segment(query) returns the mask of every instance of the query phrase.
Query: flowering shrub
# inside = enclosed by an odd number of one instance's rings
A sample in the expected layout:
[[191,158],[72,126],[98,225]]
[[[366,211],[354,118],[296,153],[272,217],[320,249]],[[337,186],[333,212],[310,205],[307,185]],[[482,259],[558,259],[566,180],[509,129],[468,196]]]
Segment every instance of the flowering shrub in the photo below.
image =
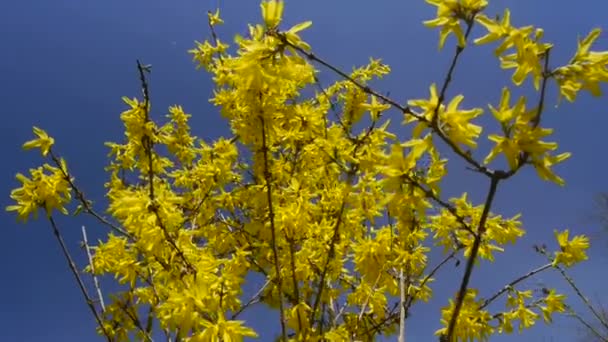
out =
[[[25,149],[38,148],[50,163],[17,177],[22,185],[10,194],[15,203],[7,208],[25,221],[42,207],[63,247],[53,212],[67,213],[72,197],[78,204],[77,211],[92,215],[111,230],[106,240],[92,247],[92,259],[86,270],[94,275],[113,274],[124,289],[112,296],[109,303],[94,304],[75,267],[71,268],[99,325],[98,332],[110,341],[151,340],[155,322],[166,335],[182,341],[238,341],[259,335],[238,316],[257,301],[279,312],[280,341],[372,341],[381,335],[404,334],[404,323],[414,302],[426,302],[433,294],[432,281],[446,261],[464,254],[464,273],[452,299],[443,307],[437,334],[442,341],[488,340],[492,335],[521,331],[568,309],[563,295],[550,288],[538,293],[516,287],[521,281],[544,271],[569,267],[587,258],[588,238],[563,230],[556,233],[559,248],[553,253],[539,247],[549,261],[484,299],[469,285],[472,272],[482,259],[490,261],[525,234],[519,215],[508,218],[491,211],[498,186],[525,167],[533,167],[541,180],[565,184],[552,168],[570,157],[549,140],[553,130],[541,125],[547,84],[554,81],[562,98],[572,102],[581,90],[600,96],[599,83],[608,81],[608,53],[590,50],[601,32],[596,29],[581,41],[569,64],[551,68],[550,55],[553,45],[544,41],[542,28],[511,26],[509,10],[496,20],[485,13],[486,0],[426,0],[437,9],[437,16],[424,24],[440,30],[439,47],[453,34],[458,43],[443,84],[430,84],[428,98],[409,100],[406,106],[372,89],[369,82],[387,75],[391,68],[376,59],[348,74],[315,55],[300,34],[312,24],[308,21],[283,30],[281,23],[284,3],[274,0],[261,2],[262,24],[250,25],[248,37],[236,36],[234,55],[212,28],[223,23],[219,12],[208,14],[213,36],[190,50],[198,66],[212,74],[216,87],[211,101],[229,122],[233,136],[208,142],[192,137],[186,111],[180,106],[169,107],[166,123],[153,121],[146,77],[150,67],[138,63],[143,98],[123,98],[127,109],[121,114],[126,136],[122,143],[108,143],[111,157],[106,185],[110,220],[97,213],[75,183],[66,163],[53,148],[54,140],[39,128],[33,128],[37,138],[24,144]],[[481,107],[462,108],[463,95],[447,98],[451,77],[463,50],[484,44],[497,44],[495,52],[501,68],[512,71],[512,85],[503,87],[500,103],[488,107],[502,133],[484,135],[484,129],[474,121],[488,112]],[[445,200],[440,192],[449,160],[437,148],[438,141],[449,146],[450,157],[460,159],[489,183],[485,202],[474,204],[464,192],[460,197]],[[390,109],[399,111],[412,134],[404,138],[391,133],[382,113]],[[267,280],[255,295],[243,294],[243,285],[249,272],[259,273]],[[511,99],[511,87],[522,85],[529,78],[537,92],[529,98]],[[337,74],[341,79],[326,88],[318,83],[315,64]],[[433,246],[443,247],[446,259],[438,265],[430,265],[426,257]],[[495,144],[487,156],[479,156],[477,145],[483,137]],[[500,297],[506,297],[506,307],[500,312],[489,312],[488,305]],[[486,29],[485,36],[470,38],[474,24]],[[503,155],[509,168],[500,170],[491,163]]]

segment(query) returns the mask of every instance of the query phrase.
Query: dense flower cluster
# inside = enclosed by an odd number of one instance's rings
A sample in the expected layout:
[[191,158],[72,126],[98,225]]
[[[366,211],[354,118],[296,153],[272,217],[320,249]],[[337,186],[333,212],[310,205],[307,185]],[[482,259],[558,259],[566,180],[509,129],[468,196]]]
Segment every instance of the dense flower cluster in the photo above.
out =
[[[410,100],[406,108],[370,89],[369,82],[387,75],[391,69],[376,58],[326,88],[318,83],[313,62],[319,60],[299,34],[312,24],[307,21],[282,31],[283,1],[262,1],[262,24],[250,25],[248,37],[236,36],[236,54],[228,53],[229,46],[214,35],[190,51],[199,67],[211,73],[216,86],[211,101],[229,122],[233,137],[206,142],[191,135],[188,115],[181,106],[170,106],[165,124],[152,121],[144,67],[140,68],[145,98],[124,99],[126,110],[120,115],[125,129],[124,143],[108,143],[111,159],[107,184],[108,211],[120,229],[95,247],[90,272],[114,275],[123,287],[103,310],[100,332],[111,340],[150,339],[153,320],[162,332],[184,341],[238,341],[258,334],[237,317],[257,301],[280,311],[281,338],[296,341],[373,341],[377,336],[394,334],[399,326],[399,311],[408,310],[414,302],[429,300],[436,271],[426,258],[433,245],[442,247],[448,257],[462,252],[470,270],[478,259],[494,260],[496,254],[525,234],[519,214],[509,219],[490,211],[496,184],[532,164],[541,179],[561,184],[565,183],[551,168],[569,157],[568,153],[553,154],[558,144],[544,141],[553,131],[541,125],[542,104],[529,108],[524,97],[512,104],[510,87],[503,88],[500,103],[489,108],[503,133],[485,136],[496,145],[481,163],[474,155],[484,130],[474,121],[484,114],[483,107],[462,108],[463,95],[446,98],[447,83],[440,87],[432,83],[429,98]],[[426,0],[437,9],[437,17],[424,23],[440,30],[440,49],[451,33],[458,39],[456,58],[467,45],[472,25],[480,24],[488,33],[473,41],[477,44],[499,43],[495,52],[503,69],[515,69],[511,80],[518,87],[530,76],[539,94],[545,91],[545,82],[556,81],[563,96],[572,102],[583,88],[599,96],[598,82],[608,82],[608,52],[590,51],[599,29],[582,40],[570,64],[550,70],[546,64],[552,45],[544,42],[541,28],[511,26],[509,10],[495,20],[485,15],[486,0]],[[549,323],[553,313],[564,312],[564,296],[551,290],[543,297],[535,297],[532,291],[509,289],[505,310],[490,314],[487,301],[478,298],[479,290],[467,286],[442,310],[440,335],[454,341],[487,340],[491,335],[531,327],[541,315]],[[10,194],[17,204],[8,207],[25,220],[40,207],[50,216],[54,209],[64,212],[75,186],[64,162],[52,154],[53,139],[36,127],[37,138],[23,147],[40,149],[44,157],[50,154],[56,165],[31,170],[31,179],[18,174],[22,186]],[[474,169],[491,180],[489,201],[473,204],[466,195],[444,201],[440,192],[448,161],[436,147],[440,140]],[[568,231],[556,233],[559,246],[552,264],[569,266],[586,259],[587,239],[579,235],[570,240]],[[404,138],[391,133],[382,113],[393,107],[403,112],[403,125],[412,125],[412,135]],[[262,275],[267,281],[250,301],[242,286],[251,272]],[[491,170],[493,159],[504,155],[508,170]],[[210,27],[224,23],[219,12],[209,13]],[[79,197],[86,212],[90,204]]]

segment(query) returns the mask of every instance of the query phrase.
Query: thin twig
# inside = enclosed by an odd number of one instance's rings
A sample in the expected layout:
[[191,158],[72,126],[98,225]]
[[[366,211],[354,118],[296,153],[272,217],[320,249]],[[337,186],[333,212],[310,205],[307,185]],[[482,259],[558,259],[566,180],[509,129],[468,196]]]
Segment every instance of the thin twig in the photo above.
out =
[[[210,11],[208,11],[208,26],[210,30],[212,37],[213,40],[217,48],[219,40],[217,34],[215,30],[214,25],[212,25],[211,20],[212,12]],[[218,54],[218,59],[221,63],[223,61],[221,53],[218,50],[217,56]]]
[[408,106],[404,106],[387,96],[373,90],[368,86],[362,84],[344,72],[312,53],[305,50],[304,49],[289,42],[283,34],[279,33],[278,36],[284,44],[294,49],[305,56],[310,60],[313,60],[331,70],[343,78],[349,81],[364,92],[377,97],[386,103],[387,103],[396,108],[405,114],[412,115],[420,119],[418,115],[411,110]]
[[[537,108],[537,112],[531,122],[534,129],[537,128],[541,121],[542,111],[543,113],[546,93],[546,89],[548,81],[550,77],[549,61],[550,53],[551,49],[548,49],[545,54],[543,76],[542,81]],[[517,167],[507,172],[503,173],[503,179],[509,178],[512,176],[528,162],[530,154],[526,152],[522,154],[521,153]]]
[[[426,285],[426,283],[430,281],[436,272],[438,272],[440,268],[444,265],[450,260],[455,257],[455,255],[459,252],[461,248],[459,248],[454,250],[432,269],[430,273],[424,278],[418,287],[421,289]],[[406,314],[409,309],[413,303],[414,299],[415,299],[414,296],[409,296],[408,301],[405,308],[406,308]]]
[[526,274],[519,277],[509,283],[502,288],[489,298],[485,300],[483,304],[479,308],[480,310],[486,307],[499,297],[510,289],[514,286],[522,281],[535,275],[536,274],[541,272],[552,267],[552,263],[549,263],[532,270]]
[[440,198],[438,195],[434,194],[432,190],[426,188],[410,176],[406,176],[406,179],[414,186],[421,190],[427,198],[429,198],[450,212],[462,226],[462,228],[470,233],[474,236],[475,234],[470,226],[466,222],[463,216],[459,215],[455,207],[446,201]]
[[569,276],[561,266],[555,264],[555,267],[561,274],[563,278],[567,281],[570,286],[575,292],[577,295],[584,303],[587,307],[600,322],[604,328],[608,330],[608,323],[597,311],[587,298],[583,294],[582,292],[575,283],[573,279]]
[[134,308],[132,301],[132,289],[128,292],[128,296],[123,304],[119,299],[119,306],[122,311],[126,314],[135,326],[143,335],[146,341],[153,342],[153,340],[151,337],[143,327],[136,312],[134,313],[129,310]]
[[271,281],[269,278],[260,289],[251,297],[249,301],[240,307],[236,312],[232,314],[231,319],[231,320],[235,320],[242,312],[250,306],[256,303],[260,302],[262,294],[266,288],[270,285]]
[[335,246],[339,238],[339,228],[342,222],[344,212],[346,204],[346,198],[342,202],[335,225],[333,230],[334,232],[330,244],[327,258],[325,261],[321,274],[319,282],[319,289],[316,296],[312,309],[311,316],[311,320],[313,320],[321,300],[322,295],[325,284],[325,280],[329,267],[330,262],[334,255],[335,251]]
[[[153,204],[155,198],[153,180],[154,180],[153,163],[153,142],[151,137],[146,134],[143,134],[141,143],[145,150],[148,161],[149,195],[150,199]],[[145,73],[150,71],[149,67],[144,67],[137,59],[137,66],[139,74],[144,99],[143,103],[144,115],[144,125],[150,122],[149,112],[150,104],[149,89]]]
[[73,181],[73,177],[69,173],[68,171],[64,169],[60,160],[53,152],[54,151],[50,150],[50,155],[53,161],[56,165],[61,171],[65,180],[67,181],[71,188],[74,192],[82,207],[84,212],[92,216],[102,223],[121,235],[126,237],[132,239],[132,236],[126,231],[120,227],[114,224],[96,212],[92,207],[90,203],[86,198],[81,190],[77,187]]
[[[292,270],[292,280],[294,288],[294,294],[296,301],[296,305],[300,304],[300,299],[299,286],[298,281],[296,275],[295,249],[295,248],[293,239],[288,239],[289,244],[290,258],[290,266]],[[298,323],[298,330],[301,330],[303,326],[302,322],[302,318],[299,309],[296,312]]]
[[80,228],[82,228],[83,242],[86,252],[92,276],[94,286],[97,293],[98,298],[102,311],[102,315],[105,311],[105,305],[103,296],[99,284],[98,279],[95,273],[92,256],[88,242],[86,230],[84,225]]
[[53,230],[53,232],[59,244],[70,269],[76,280],[80,290],[85,299],[86,303],[90,310],[93,314],[98,324],[106,338],[109,342],[113,341],[109,333],[106,329],[103,323],[102,319],[97,311],[80,275],[74,261],[69,252],[61,234],[52,216],[48,213],[48,218]]
[[608,342],[608,338],[605,337],[599,332],[589,323],[587,322],[570,307],[566,305],[568,312],[569,315],[575,318],[582,324],[598,338],[602,341],[604,342]]
[[[426,121],[439,137],[445,143],[452,149],[452,151],[461,157],[477,171],[488,176],[492,176],[492,171],[477,161],[471,156],[458,147],[454,142],[447,137],[441,128],[438,121],[439,117],[438,112],[445,98],[449,86],[452,80],[453,74],[459,58],[464,50],[465,47],[457,46],[449,68],[440,91],[437,104],[430,122],[426,119],[421,121]],[[466,34],[464,35],[466,43],[474,25],[474,20],[470,20],[466,22],[467,24]]]

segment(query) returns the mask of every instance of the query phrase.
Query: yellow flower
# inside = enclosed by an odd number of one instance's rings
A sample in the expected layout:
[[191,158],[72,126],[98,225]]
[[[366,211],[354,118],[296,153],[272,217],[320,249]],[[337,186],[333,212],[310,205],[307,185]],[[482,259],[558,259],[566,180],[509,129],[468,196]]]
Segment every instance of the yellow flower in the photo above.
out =
[[[58,168],[46,164],[41,167],[30,170],[31,179],[21,174],[17,174],[16,178],[22,183],[21,187],[13,190],[10,197],[18,203],[15,205],[11,205],[6,208],[7,211],[16,211],[20,220],[26,221],[31,213],[36,219],[37,215],[37,208],[44,208],[49,216],[54,208],[65,214],[69,214],[65,206],[71,200],[70,188],[69,183],[66,179],[62,170]],[[62,159],[61,164],[63,169],[66,169],[65,163]],[[49,170],[50,174],[45,173]]]
[[486,35],[475,40],[475,44],[484,44],[491,43],[504,37],[508,35],[512,28],[510,24],[510,11],[506,9],[503,17],[501,22],[496,21],[491,19],[484,15],[480,15],[476,17],[476,21],[483,25],[488,31]]
[[503,314],[503,317],[507,323],[502,328],[509,332],[513,330],[511,321],[519,320],[519,332],[523,331],[523,329],[532,327],[535,323],[539,315],[530,309],[530,305],[526,301],[532,299],[532,291],[529,290],[525,291],[512,290],[509,294],[507,300],[507,306],[514,309]]
[[567,152],[566,153],[562,153],[555,156],[551,155],[545,155],[541,158],[533,158],[532,163],[538,174],[540,178],[544,180],[551,181],[559,185],[563,186],[565,183],[563,179],[555,174],[551,169],[552,166],[567,159],[572,155]]
[[289,43],[293,45],[301,48],[305,50],[309,50],[312,48],[308,44],[301,39],[297,33],[301,31],[306,29],[312,25],[312,21],[307,21],[295,25],[285,32],[285,38]]
[[471,120],[481,115],[484,111],[480,108],[475,108],[466,110],[458,108],[464,97],[463,95],[458,95],[452,99],[440,116],[439,124],[443,131],[454,143],[466,145],[472,148],[476,148],[477,146],[476,140],[482,131],[480,126],[470,123]]
[[457,0],[426,0],[426,2],[437,7],[437,15],[435,19],[424,21],[425,25],[433,28],[437,27],[441,28],[439,43],[439,49],[442,49],[449,34],[452,33],[456,36],[459,46],[464,47],[466,43],[464,34],[460,24],[459,19],[456,14],[459,9],[459,4]]
[[234,320],[227,321],[222,313],[218,317],[217,322],[212,322],[205,320],[201,322],[205,329],[203,332],[196,334],[190,339],[191,342],[200,341],[200,342],[207,341],[243,341],[244,337],[257,337],[255,331],[250,328],[243,326],[244,321],[238,321]]
[[583,39],[578,41],[577,50],[573,59],[572,60],[573,63],[577,61],[583,61],[589,57],[593,52],[589,51],[592,45],[599,37],[601,33],[601,29],[595,28]]
[[549,323],[553,321],[551,315],[556,312],[560,312],[560,313],[565,311],[565,304],[564,306],[565,295],[561,294],[556,294],[555,289],[549,290],[545,299],[544,300],[546,306],[540,306],[545,322]]
[[[422,115],[428,120],[430,121],[434,112],[436,108],[439,103],[439,99],[435,82],[429,88],[430,95],[430,99],[416,99],[408,101],[408,105],[412,107],[420,107],[423,111]],[[403,123],[408,123],[416,120],[414,117],[407,115]],[[442,110],[444,106],[442,104],[438,112]],[[415,138],[418,135],[414,134]]]
[[543,31],[539,29],[535,30],[535,38],[531,39],[528,35],[532,32],[532,27],[528,27],[529,31],[519,30],[514,29],[505,42],[512,38],[516,51],[515,53],[500,57],[502,69],[516,69],[512,77],[513,83],[519,86],[523,83],[529,74],[532,74],[535,89],[539,89],[541,80],[543,75],[543,66],[541,62],[541,58],[552,45],[537,42],[542,37]]
[[54,143],[54,139],[48,135],[45,131],[37,127],[33,127],[33,131],[37,138],[26,142],[23,146],[24,149],[27,150],[34,148],[40,148],[42,155],[45,156],[47,155]]
[[594,29],[588,36],[578,42],[578,47],[574,57],[571,60],[568,65],[557,68],[553,73],[560,88],[560,100],[563,95],[570,102],[574,101],[578,92],[583,89],[588,91],[594,96],[601,96],[601,91],[600,82],[608,82],[608,51],[590,51],[591,46],[599,36],[602,30],[598,29]]
[[261,3],[262,16],[267,29],[276,29],[282,20],[282,16],[284,7],[284,2],[280,0],[279,1],[273,0],[268,0],[270,1],[265,1]]
[[361,107],[370,112],[370,115],[373,121],[377,120],[380,117],[381,113],[391,108],[392,107],[388,104],[379,103],[377,99],[377,97],[372,95],[371,98],[371,103],[365,103],[361,105]]
[[494,116],[501,124],[510,122],[513,119],[518,117],[524,113],[525,109],[525,97],[520,97],[517,103],[512,107],[510,107],[510,98],[511,94],[508,88],[504,87],[502,91],[502,94],[499,106],[498,108],[494,108],[491,104],[489,107],[491,111]]
[[[483,341],[487,341],[490,335],[494,334],[494,328],[489,324],[493,317],[488,311],[480,309],[481,303],[476,297],[478,291],[474,289],[469,289],[466,293],[454,331],[454,341],[471,341],[476,340]],[[442,309],[442,317],[441,322],[444,327],[436,331],[434,335],[445,335],[447,332],[447,327],[452,316],[455,306],[455,300],[449,299],[449,306]]]
[[212,26],[223,24],[224,22],[220,17],[220,16],[219,7],[214,13],[210,12],[209,10],[208,15],[209,24]]
[[555,235],[557,239],[561,251],[555,253],[555,257],[552,265],[562,264],[568,267],[587,259],[586,251],[589,247],[589,241],[587,237],[583,235],[576,236],[569,240],[569,230],[565,230],[562,232],[555,231]]
[[426,2],[437,7],[437,15],[435,19],[425,21],[424,24],[429,27],[441,27],[439,45],[439,49],[443,48],[447,37],[451,32],[458,38],[458,46],[464,47],[467,42],[460,24],[460,20],[464,21],[469,25],[479,12],[483,10],[487,5],[487,0],[426,0]]

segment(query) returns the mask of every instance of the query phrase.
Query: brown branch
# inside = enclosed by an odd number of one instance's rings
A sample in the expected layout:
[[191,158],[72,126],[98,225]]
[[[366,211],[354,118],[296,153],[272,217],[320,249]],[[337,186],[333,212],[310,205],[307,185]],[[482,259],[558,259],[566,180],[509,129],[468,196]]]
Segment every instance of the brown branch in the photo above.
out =
[[[537,112],[532,121],[532,128],[537,128],[540,123],[543,110],[544,110],[544,105],[546,93],[546,88],[550,75],[549,64],[550,48],[546,52],[544,63],[543,77],[542,82],[537,108]],[[503,179],[509,178],[517,172],[529,161],[530,154],[526,152],[520,155],[519,158],[518,164],[516,168],[508,171],[503,171]]]
[[308,58],[308,59],[316,62],[331,70],[343,78],[349,81],[357,87],[369,95],[373,95],[401,111],[402,113],[413,116],[420,120],[424,119],[414,112],[407,106],[400,105],[398,102],[380,93],[375,91],[368,86],[362,84],[344,72],[312,53],[305,50],[298,46],[291,44],[283,34],[279,33],[278,36],[284,44],[291,47]]
[[[449,86],[452,80],[453,74],[458,61],[460,56],[464,50],[464,46],[457,45],[456,49],[449,68],[444,80],[438,99],[438,103],[434,111],[431,121],[432,126],[437,126],[438,122],[438,115],[439,109],[445,98],[446,93]],[[465,42],[467,41],[472,29],[474,21],[472,20],[467,22],[467,28],[464,37]]]
[[[149,196],[153,204],[155,199],[153,180],[154,178],[153,167],[153,151],[154,145],[151,137],[146,134],[143,135],[141,143],[145,150],[148,161]],[[150,122],[149,113],[150,104],[149,91],[147,80],[145,76],[145,72],[150,72],[149,67],[144,67],[137,59],[137,66],[141,83],[144,100],[143,104],[144,110],[144,125]]]
[[406,176],[406,180],[419,189],[424,193],[427,198],[429,198],[450,212],[462,226],[463,228],[474,236],[476,235],[472,229],[466,222],[463,216],[459,215],[455,207],[449,203],[433,193],[431,190],[426,188],[410,176]]
[[[487,176],[492,176],[493,172],[474,159],[473,157],[462,150],[452,141],[448,138],[440,127],[438,120],[438,115],[439,109],[444,101],[447,90],[452,80],[452,76],[460,56],[464,50],[465,47],[457,46],[449,68],[445,78],[438,98],[438,102],[430,122],[424,118],[420,121],[426,122],[440,138],[445,143],[451,148],[451,150],[472,166],[474,170],[486,175]],[[473,27],[474,20],[466,21],[467,25],[467,29],[465,35],[465,42],[467,41]]]
[[[286,39],[284,35],[279,33],[278,37],[282,40],[283,44],[288,45],[311,60],[316,62],[331,70],[343,78],[349,81],[366,93],[377,97],[385,103],[389,104],[403,113],[403,114],[412,116],[421,122],[428,124],[439,137],[458,155],[462,158],[476,170],[488,176],[494,173],[489,169],[478,162],[462,150],[447,137],[436,124],[434,124],[421,115],[416,113],[408,106],[404,106],[389,97],[382,94],[359,82],[344,72],[312,53],[292,44]],[[444,95],[451,80],[451,75],[458,59],[458,57],[462,52],[459,47],[453,60],[450,70],[442,88]],[[472,23],[467,30],[467,37],[472,27]],[[437,109],[442,104],[439,101]]]
[[[152,138],[146,134],[142,138],[141,142],[148,160],[148,169],[149,197],[152,204],[151,204],[148,209],[155,214],[159,226],[163,232],[166,239],[176,252],[185,264],[188,269],[196,276],[196,269],[188,260],[183,252],[170,235],[162,221],[158,210],[159,207],[155,200],[153,161],[153,157],[154,143]],[[143,103],[144,109],[144,125],[151,121],[149,115],[150,101],[149,88],[145,74],[146,72],[150,72],[150,67],[142,65],[139,60],[136,61],[144,99]]]
[[[124,305],[119,305],[120,309],[126,314],[135,326],[144,336],[146,341],[152,342],[153,340],[147,332],[143,327],[136,313],[131,312],[130,309],[133,309],[133,304],[131,299],[132,293],[131,294],[132,288],[129,292],[128,297],[123,304],[119,299],[119,303]],[[129,303],[126,303],[128,299]]]
[[493,175],[481,217],[470,255],[466,265],[465,272],[463,276],[459,290],[456,297],[456,300],[453,312],[449,322],[447,333],[441,337],[443,341],[452,341],[454,332],[458,317],[464,301],[474,266],[481,244],[483,234],[486,228],[485,226],[493,200],[495,196],[498,184],[501,178],[500,175]]
[[378,333],[382,327],[382,326],[390,324],[399,317],[395,314],[395,310],[399,308],[399,301],[398,301],[393,304],[393,307],[389,310],[385,310],[385,317],[378,322],[377,322],[371,327],[362,333],[368,335],[371,333]]
[[263,117],[260,115],[262,134],[262,150],[264,161],[264,175],[265,179],[268,205],[268,212],[271,231],[271,241],[273,252],[273,256],[275,265],[276,279],[280,311],[280,315],[282,339],[283,342],[287,342],[287,335],[285,323],[285,316],[283,299],[282,284],[279,261],[276,228],[274,218],[274,211],[272,199],[272,195],[271,174],[269,169],[268,146],[266,136],[265,122]]
[[[434,274],[438,272],[440,268],[444,266],[448,261],[455,257],[455,256],[460,250],[460,248],[454,250],[439,263],[434,267],[431,271],[422,281],[419,286],[422,289],[426,284],[434,275]],[[414,299],[415,299],[414,296],[409,296],[408,299],[407,303],[405,307],[407,313],[409,309],[413,303]]]
[[[294,293],[296,304],[299,304],[300,302],[299,286],[296,274],[295,252],[295,248],[293,239],[289,239],[290,262],[290,266],[292,269],[292,280],[294,288]],[[296,311],[298,322],[299,331],[303,327],[301,315],[299,310]]]
[[56,165],[61,171],[65,180],[67,181],[71,188],[74,192],[82,207],[85,213],[89,214],[95,218],[100,222],[105,225],[109,227],[113,230],[121,235],[126,237],[132,239],[132,237],[128,232],[116,225],[112,223],[94,210],[91,205],[84,195],[82,191],[77,187],[73,181],[73,177],[70,175],[68,171],[63,168],[62,164],[57,156],[50,149],[50,155],[53,161]]
[[82,294],[85,299],[86,303],[90,310],[93,314],[97,322],[108,342],[111,342],[112,340],[109,333],[103,324],[102,318],[100,317],[86,288],[74,262],[71,256],[55,222],[51,214],[49,212],[48,218],[53,230],[53,232],[59,244],[70,269],[76,280],[80,290]]
[[334,232],[330,244],[327,258],[321,272],[319,283],[319,290],[314,301],[311,314],[311,320],[313,320],[321,300],[322,295],[325,284],[325,280],[328,270],[330,262],[334,255],[335,251],[335,245],[337,244],[339,236],[339,227],[342,222],[343,213],[345,208],[346,202],[346,198],[342,202],[341,207],[339,211],[336,223],[333,230]]

